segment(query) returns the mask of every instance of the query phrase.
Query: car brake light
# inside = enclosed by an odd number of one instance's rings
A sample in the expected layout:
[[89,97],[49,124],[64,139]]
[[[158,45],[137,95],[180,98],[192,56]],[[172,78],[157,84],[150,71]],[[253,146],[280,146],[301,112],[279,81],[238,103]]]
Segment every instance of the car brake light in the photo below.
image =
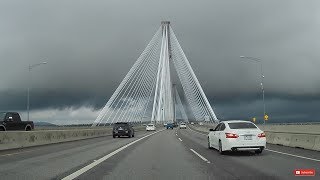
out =
[[266,137],[265,134],[266,133],[262,133],[258,134],[258,136],[259,138]]
[[226,134],[226,138],[238,138],[239,136],[237,134],[231,133],[224,133]]

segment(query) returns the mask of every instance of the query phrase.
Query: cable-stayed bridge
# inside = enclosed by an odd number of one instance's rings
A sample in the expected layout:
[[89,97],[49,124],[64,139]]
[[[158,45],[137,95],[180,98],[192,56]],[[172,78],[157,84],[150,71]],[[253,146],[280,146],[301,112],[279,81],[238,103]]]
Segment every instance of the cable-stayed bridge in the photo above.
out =
[[[267,124],[258,126],[266,132],[267,147],[262,154],[254,154],[250,152],[234,152],[223,155],[211,148],[208,136],[209,129],[216,127],[217,118],[171,27],[169,22],[162,22],[160,27],[152,39],[108,101],[94,122],[93,127],[62,129],[39,130],[31,131],[0,132],[0,169],[1,179],[61,179],[65,180],[80,179],[211,179],[245,180],[250,179],[288,179],[298,179],[299,172],[316,173],[306,179],[319,179],[320,145],[320,137],[319,124],[290,124],[278,125]],[[131,138],[113,138],[113,134],[116,130],[109,126],[99,127],[118,122],[152,122],[157,123],[177,121],[177,119],[197,121],[208,120],[203,124],[188,124],[186,129],[177,128],[168,130],[158,125],[155,132],[149,132],[139,123],[132,123],[136,135]],[[213,132],[219,133],[223,136],[231,133],[221,133],[220,129]]]
[[[205,121],[217,122],[218,120],[197,78],[170,25],[170,21],[163,21],[161,25],[145,49],[129,71],[102,110],[92,125],[97,126],[119,122],[132,122],[149,121],[157,123],[166,122],[171,122],[176,121],[178,112],[184,121],[188,121],[188,119],[185,108],[190,107],[191,111],[190,115],[197,121]],[[183,94],[187,101],[183,105],[178,92],[173,85],[173,80],[172,75],[174,71],[177,74],[178,84],[182,86]]]

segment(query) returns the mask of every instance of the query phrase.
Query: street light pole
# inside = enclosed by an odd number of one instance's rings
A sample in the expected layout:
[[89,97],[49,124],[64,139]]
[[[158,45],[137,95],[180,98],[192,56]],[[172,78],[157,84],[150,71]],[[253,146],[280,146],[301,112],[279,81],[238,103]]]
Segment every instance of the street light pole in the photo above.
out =
[[262,60],[258,58],[253,57],[241,56],[239,57],[242,58],[243,58],[254,61],[258,63],[260,63],[260,69],[261,77],[260,75],[261,81],[261,88],[262,92],[263,104],[263,113],[264,125],[266,122],[264,118],[266,114],[265,99],[265,92],[263,82],[264,84],[264,78],[265,76],[263,74],[263,69]]
[[47,62],[41,62],[41,63],[30,65],[32,64],[29,64],[28,69],[28,81],[27,96],[27,119],[29,122],[30,106],[30,91],[31,75],[31,70],[35,67],[45,64],[47,64]]

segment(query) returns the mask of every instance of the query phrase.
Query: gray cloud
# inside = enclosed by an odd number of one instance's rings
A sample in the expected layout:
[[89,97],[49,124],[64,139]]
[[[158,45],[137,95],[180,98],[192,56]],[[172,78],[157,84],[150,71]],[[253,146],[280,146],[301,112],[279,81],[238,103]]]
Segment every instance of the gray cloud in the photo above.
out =
[[35,111],[43,109],[63,109],[72,107],[79,108],[87,106],[97,110],[106,102],[145,47],[159,26],[161,20],[170,20],[176,35],[206,93],[218,114],[225,118],[246,118],[252,115],[258,115],[261,101],[258,64],[243,61],[239,56],[243,55],[261,58],[264,65],[267,112],[277,119],[285,121],[297,121],[320,120],[314,115],[319,115],[317,108],[320,103],[320,82],[318,70],[320,66],[319,56],[320,38],[320,1],[251,1],[247,0],[239,1],[151,1],[147,0],[133,1],[22,1],[0,1],[0,110],[11,110],[24,111],[26,105],[27,65],[44,61],[48,61],[47,65],[33,69],[32,74],[31,108]]

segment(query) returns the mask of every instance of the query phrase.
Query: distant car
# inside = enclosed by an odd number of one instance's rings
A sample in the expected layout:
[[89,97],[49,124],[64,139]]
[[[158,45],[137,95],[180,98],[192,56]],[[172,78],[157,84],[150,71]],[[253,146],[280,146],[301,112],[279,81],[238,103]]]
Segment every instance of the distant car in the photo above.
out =
[[177,122],[173,122],[173,126],[174,128],[178,127],[178,123]]
[[254,123],[247,121],[235,120],[230,121],[225,121],[221,122],[217,125],[215,129],[210,129],[208,136],[208,148],[213,148],[218,149],[221,155],[226,151],[253,151],[258,154],[262,153],[262,152],[266,147],[266,137],[264,132],[257,127]]
[[203,124],[203,122],[199,122],[198,124],[202,126]]
[[194,125],[194,122],[192,122],[189,124]]
[[182,129],[186,129],[186,124],[184,123],[180,123],[179,128]]
[[167,125],[167,123],[164,123],[163,126],[166,127]]
[[0,131],[18,130],[23,131],[30,131],[34,129],[34,125],[33,121],[21,121],[21,119],[19,113],[15,112],[0,112]]
[[167,123],[166,129],[173,129],[174,125],[171,123]]
[[124,122],[118,122],[114,124],[113,129],[113,137],[114,139],[117,135],[119,137],[124,136],[128,136],[129,138],[134,137],[134,130],[131,124]]
[[146,131],[155,131],[156,129],[155,125],[153,124],[148,124],[146,127]]

